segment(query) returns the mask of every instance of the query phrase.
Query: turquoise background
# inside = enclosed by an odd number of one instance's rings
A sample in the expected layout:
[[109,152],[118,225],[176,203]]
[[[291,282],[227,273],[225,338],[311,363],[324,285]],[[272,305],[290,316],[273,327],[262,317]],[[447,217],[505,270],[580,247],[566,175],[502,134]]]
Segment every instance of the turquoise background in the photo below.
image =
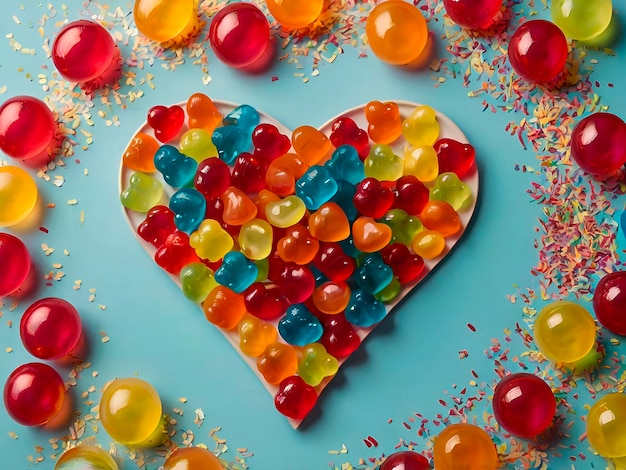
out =
[[[495,337],[512,350],[509,358],[528,350],[516,337],[506,345],[503,331],[523,322],[522,302],[511,304],[506,295],[517,293],[517,287],[538,289],[538,279],[529,272],[539,259],[534,244],[541,208],[525,193],[532,181],[541,181],[542,176],[515,170],[516,164],[538,167],[535,152],[525,149],[503,129],[510,120],[521,121],[522,114],[483,111],[482,99],[470,99],[461,78],[449,78],[435,89],[432,70],[407,71],[386,65],[373,56],[358,58],[360,50],[346,47],[333,63],[320,62],[319,75],[303,83],[294,64],[278,60],[262,75],[245,75],[216,61],[206,42],[212,83],[203,86],[201,69],[188,58],[173,71],[164,70],[158,59],[152,67],[154,90],[142,85],[144,96],[124,108],[104,106],[94,98],[93,127],[80,126],[93,134],[93,144],[66,159],[66,166],[51,173],[65,178],[62,188],[37,179],[42,199],[57,206],[46,211],[42,224],[50,233],[37,230],[18,234],[30,249],[39,273],[55,271],[51,264],[61,263],[65,277],[46,286],[44,281],[11,312],[11,300],[5,300],[0,321],[0,382],[18,365],[33,360],[21,345],[18,326],[21,312],[35,299],[54,295],[71,301],[81,313],[90,344],[88,359],[92,366],[83,371],[72,391],[79,406],[84,401],[79,395],[93,385],[97,388],[89,397],[97,404],[102,385],[113,378],[138,375],[158,388],[166,410],[184,408],[184,416],[176,416],[177,443],[187,428],[195,433],[195,442],[215,446],[208,432],[220,425],[219,437],[226,439],[229,450],[222,458],[234,462],[237,448],[246,448],[255,455],[245,459],[251,469],[323,469],[348,462],[359,468],[359,460],[391,453],[400,441],[414,442],[417,451],[427,450],[429,436],[418,436],[418,422],[409,430],[402,423],[417,412],[431,421],[453,404],[447,392],[457,395],[465,386],[469,397],[490,389],[495,380],[494,361],[483,354]],[[407,100],[429,104],[454,120],[477,150],[480,179],[479,204],[468,232],[450,255],[377,329],[343,367],[297,432],[275,410],[270,396],[224,339],[143,251],[126,224],[119,201],[118,177],[121,154],[151,106],[183,101],[199,90],[216,99],[251,104],[294,128],[301,124],[319,125],[346,109],[374,100]],[[0,88],[7,86],[0,101],[22,93],[45,98],[37,74],[51,75],[54,66],[43,50],[37,22],[48,10],[44,3],[7,1],[0,16]],[[25,428],[13,422],[0,406],[0,469],[53,468],[49,439],[65,433]],[[569,400],[575,414],[567,414],[569,438],[544,446],[550,468],[604,468],[606,461],[593,455],[586,442],[577,442],[583,430],[584,403],[593,403],[579,383],[580,400]],[[590,78],[603,84],[598,90],[603,103],[620,116],[626,116],[623,75],[626,71],[624,38],[614,44],[615,56],[592,50],[586,60],[598,59]],[[79,0],[66,1],[68,20],[90,17]],[[50,39],[63,15],[62,2],[52,1],[58,16],[48,20],[44,30]],[[491,410],[487,398],[465,414],[484,426],[483,413]],[[447,57],[440,23],[429,27],[437,33],[435,55]],[[103,429],[96,431],[88,425],[85,437],[92,435],[107,449],[111,440]],[[24,46],[35,49],[35,55],[18,53],[10,48],[9,32]],[[119,118],[120,126],[108,126],[96,114],[99,109]],[[120,445],[121,469],[137,468]],[[195,408],[202,408],[206,418],[200,429],[193,422]],[[616,17],[620,23],[626,2],[615,2]],[[128,1],[107,2],[130,12]],[[363,440],[372,435],[379,446],[368,448]],[[512,372],[521,370],[511,359],[503,365]],[[46,257],[40,246],[43,242],[56,250]],[[584,453],[586,461],[571,462],[569,456]],[[340,449],[345,444],[348,454],[335,455],[327,451]],[[29,463],[28,457],[46,457],[41,464]],[[549,15],[541,5],[534,6],[540,17]],[[301,58],[305,72],[310,72],[310,59]],[[163,459],[158,458],[145,468],[156,469]],[[90,288],[97,289],[95,302],[89,302]],[[106,332],[111,341],[102,344],[100,332]],[[468,350],[469,358],[459,359],[459,350]],[[83,280],[81,290],[72,289],[77,279]],[[121,45],[122,54],[127,57],[131,46]],[[613,206],[620,211],[624,205],[619,197]],[[499,432],[493,432],[494,440],[504,439]],[[76,198],[79,204],[67,205],[67,200]],[[70,369],[59,367],[66,379]],[[442,428],[428,426],[434,435]],[[622,355],[624,347],[611,349]]]

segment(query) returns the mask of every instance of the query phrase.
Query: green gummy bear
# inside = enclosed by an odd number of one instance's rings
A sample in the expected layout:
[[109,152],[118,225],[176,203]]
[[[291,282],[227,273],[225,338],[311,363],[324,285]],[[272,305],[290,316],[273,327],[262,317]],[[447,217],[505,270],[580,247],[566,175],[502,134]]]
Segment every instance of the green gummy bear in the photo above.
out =
[[319,343],[311,343],[303,348],[303,356],[298,368],[298,375],[308,384],[314,387],[320,384],[324,378],[336,374],[339,367],[337,359],[326,351],[323,345]]
[[214,272],[201,262],[195,262],[186,265],[180,272],[180,278],[184,295],[190,300],[195,303],[202,303],[217,284],[214,278]]
[[389,145],[383,144],[377,144],[372,146],[369,153],[364,162],[365,176],[375,178],[381,181],[396,181],[403,175],[404,165],[403,159],[395,154],[393,150]]
[[200,128],[191,128],[182,135],[180,143],[180,152],[192,158],[200,163],[205,159],[218,156],[218,151],[216,147],[213,143],[211,134],[204,129]]
[[149,175],[140,172],[136,172],[131,175],[129,186],[121,192],[120,199],[123,205],[129,209],[144,213],[160,202],[163,192],[163,187],[161,182]]
[[385,215],[381,222],[389,226],[392,231],[392,242],[401,243],[405,245],[410,246],[416,234],[423,230],[423,225],[417,217],[412,217],[405,211],[401,209],[390,209]]
[[439,200],[447,202],[457,211],[467,209],[471,205],[472,199],[472,191],[470,187],[460,180],[456,174],[451,172],[439,174],[430,192],[430,200]]

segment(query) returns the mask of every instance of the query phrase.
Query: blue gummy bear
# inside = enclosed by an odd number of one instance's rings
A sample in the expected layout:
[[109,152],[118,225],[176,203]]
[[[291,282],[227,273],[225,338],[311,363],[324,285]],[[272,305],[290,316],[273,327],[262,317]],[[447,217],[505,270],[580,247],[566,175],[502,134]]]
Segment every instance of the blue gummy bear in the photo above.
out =
[[336,194],[331,198],[331,202],[334,202],[342,208],[349,221],[353,223],[359,214],[354,204],[354,196],[356,192],[356,186],[346,181],[338,181],[338,189]]
[[356,326],[365,327],[370,327],[381,321],[386,315],[386,310],[384,304],[368,293],[359,289],[351,291],[351,296],[347,307],[345,311],[345,316],[348,321]]
[[215,271],[214,278],[218,283],[231,289],[236,293],[241,293],[257,280],[259,270],[256,264],[252,261],[245,257],[244,253],[238,252],[229,252],[224,257],[221,266]]
[[388,265],[384,263],[382,256],[378,253],[372,253],[364,256],[360,261],[360,265],[357,269],[355,275],[357,285],[366,292],[373,295],[377,294],[390,284],[393,278],[393,271]]
[[223,122],[224,126],[236,126],[244,130],[247,134],[251,135],[255,127],[259,125],[260,121],[260,117],[258,111],[252,106],[244,104],[239,106],[234,109],[224,117]]
[[346,254],[352,258],[357,259],[363,253],[355,247],[352,236],[350,237],[346,239],[339,242],[338,243]]
[[252,143],[251,138],[251,134],[246,132],[245,130],[237,126],[226,126],[216,128],[212,135],[212,141],[218,151],[218,157],[228,165],[233,165],[237,157],[242,153],[249,151]]
[[333,178],[329,170],[323,166],[313,165],[296,181],[295,193],[299,198],[303,200],[307,209],[314,211],[318,209],[322,205],[330,200],[336,193],[338,189],[337,181]]
[[205,217],[206,207],[206,200],[200,192],[193,188],[183,188],[175,192],[171,197],[169,203],[169,207],[175,214],[175,224],[178,229],[189,234],[196,230]]
[[185,155],[179,152],[178,149],[170,145],[162,145],[155,154],[154,159],[154,163],[157,170],[162,173],[165,182],[176,189],[190,185],[194,178],[197,170],[198,164],[196,160]]
[[285,315],[278,323],[278,330],[281,336],[287,343],[298,346],[303,346],[318,341],[321,337],[323,333],[323,328],[320,322],[307,308],[304,304],[294,304],[288,308]]
[[360,158],[356,149],[351,145],[346,144],[338,147],[333,153],[331,159],[325,163],[325,167],[329,169],[334,178],[338,181],[345,181],[355,185],[362,181],[365,177],[364,165]]

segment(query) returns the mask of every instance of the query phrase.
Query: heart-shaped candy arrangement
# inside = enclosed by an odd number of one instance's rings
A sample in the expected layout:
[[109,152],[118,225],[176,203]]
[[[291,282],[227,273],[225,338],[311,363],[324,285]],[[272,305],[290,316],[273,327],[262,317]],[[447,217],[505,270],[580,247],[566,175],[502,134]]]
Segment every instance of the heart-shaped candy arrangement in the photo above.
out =
[[474,211],[479,179],[472,148],[454,122],[429,107],[407,102],[372,102],[345,112],[318,128],[303,125],[292,132],[275,119],[249,106],[217,102],[198,92],[181,105],[154,107],[148,114],[148,121],[138,130],[123,155],[120,176],[120,192],[128,222],[151,257],[172,277],[189,300],[200,305],[207,319],[221,331],[271,393],[276,407],[296,428],[314,406],[319,395],[343,363],[380,321],[448,254],[466,228]]

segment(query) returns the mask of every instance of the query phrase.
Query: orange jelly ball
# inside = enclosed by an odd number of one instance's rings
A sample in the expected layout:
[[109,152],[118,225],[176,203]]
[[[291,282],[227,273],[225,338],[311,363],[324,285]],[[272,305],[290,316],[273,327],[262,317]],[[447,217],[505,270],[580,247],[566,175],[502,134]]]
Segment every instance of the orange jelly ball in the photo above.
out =
[[498,466],[498,457],[495,446],[488,434],[480,427],[465,423],[448,425],[435,439],[433,453],[436,470],[456,470],[460,469],[471,470],[495,470]]
[[411,3],[400,0],[389,0],[380,3],[370,12],[366,25],[366,33],[371,49],[378,58],[385,62],[395,65],[406,65],[416,60],[426,47],[428,39],[428,31],[426,21],[418,8]]
[[209,451],[203,448],[197,447],[191,447],[187,448],[181,448],[175,451],[164,463],[163,470],[195,470],[199,469],[206,470],[223,470],[223,467],[217,457]]
[[133,12],[135,23],[139,32],[151,40],[163,43],[167,43],[171,41],[178,43],[185,39],[184,36],[190,34],[194,26],[199,25],[196,0],[136,0],[134,6]]
[[266,0],[267,7],[274,18],[284,27],[292,29],[295,28],[303,28],[314,22],[322,12],[324,5],[324,0]]

